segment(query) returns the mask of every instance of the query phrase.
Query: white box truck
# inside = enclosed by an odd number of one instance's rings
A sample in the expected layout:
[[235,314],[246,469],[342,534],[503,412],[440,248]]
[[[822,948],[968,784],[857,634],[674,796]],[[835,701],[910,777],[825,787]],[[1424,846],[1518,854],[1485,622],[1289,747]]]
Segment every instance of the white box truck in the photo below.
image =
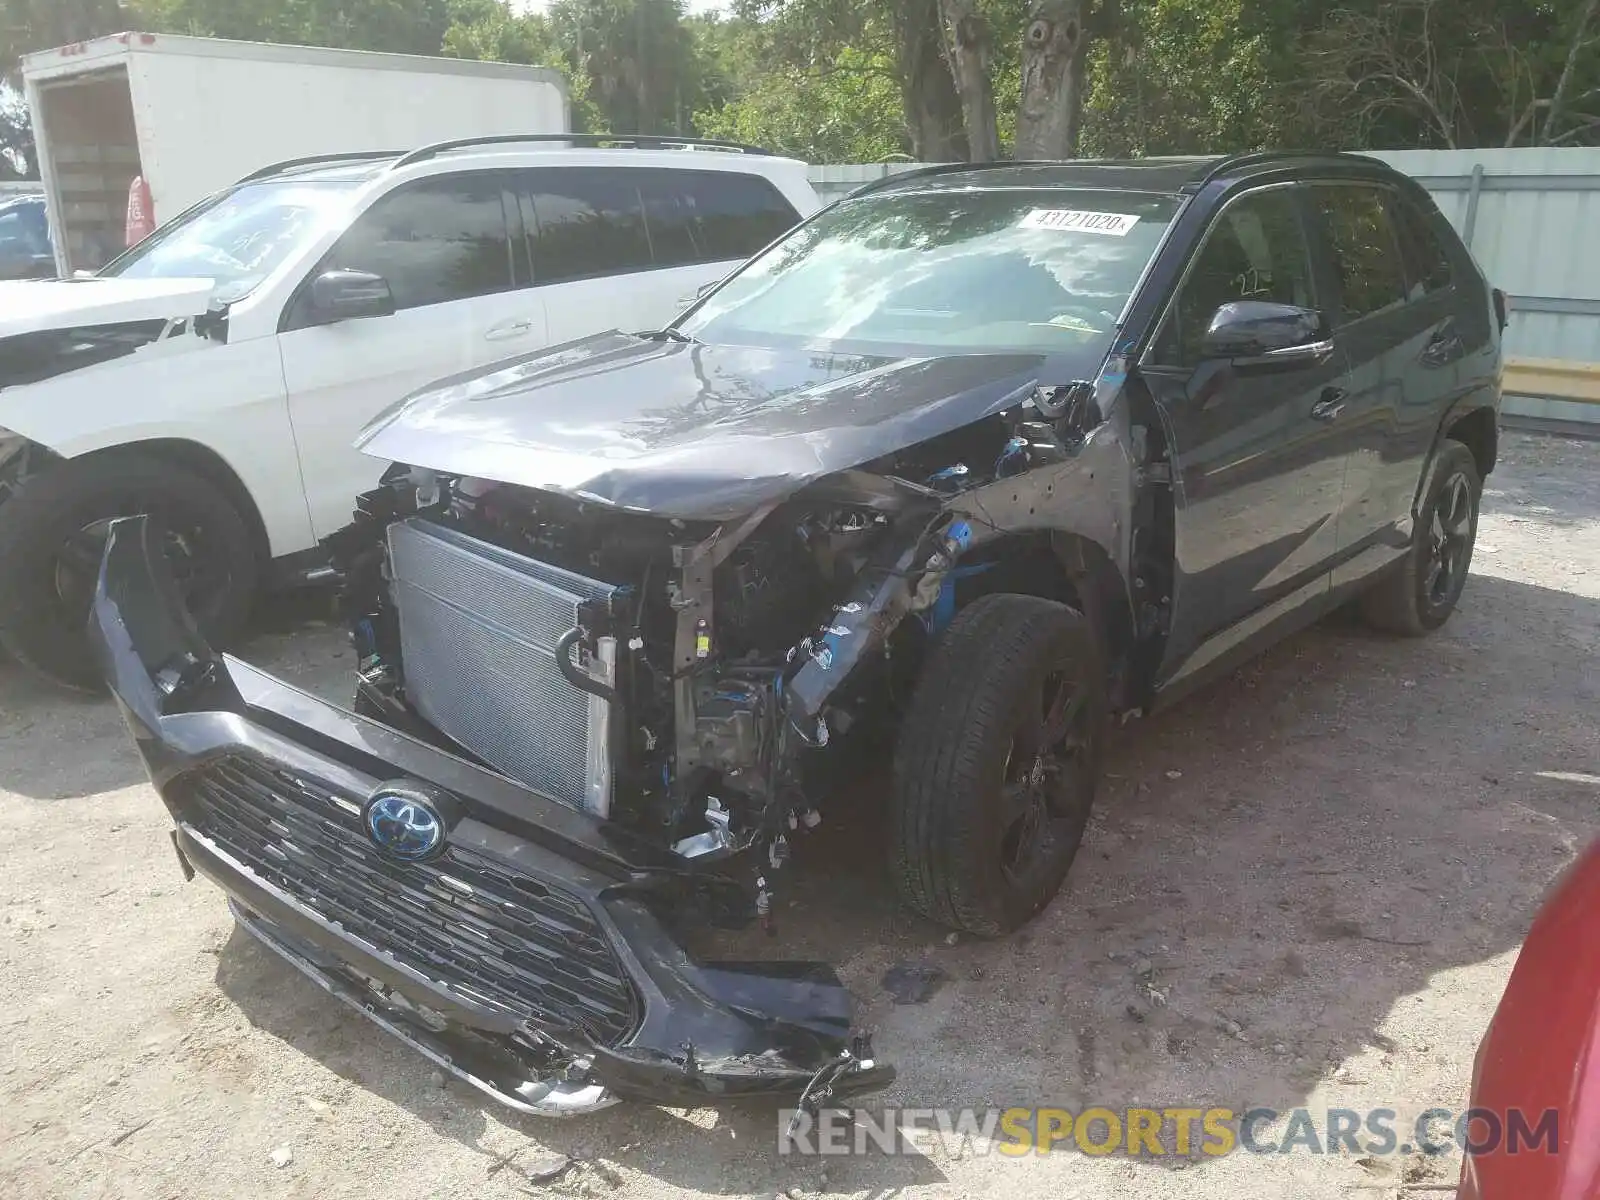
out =
[[130,184],[142,176],[153,204],[152,225],[158,225],[266,164],[297,157],[365,151],[402,151],[447,139],[498,134],[561,133],[571,129],[566,79],[554,69],[486,62],[140,33],[126,33],[28,55],[21,66],[61,275],[98,268],[125,249]]

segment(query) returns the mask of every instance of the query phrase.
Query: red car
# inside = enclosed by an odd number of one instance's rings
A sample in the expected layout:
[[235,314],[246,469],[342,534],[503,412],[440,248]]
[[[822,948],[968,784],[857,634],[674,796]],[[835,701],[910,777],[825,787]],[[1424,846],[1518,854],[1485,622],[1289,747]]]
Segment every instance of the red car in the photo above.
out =
[[1594,936],[1595,913],[1600,912],[1600,844],[1598,840],[1567,870],[1536,917],[1505,992],[1476,1056],[1468,1130],[1471,1135],[1456,1200],[1589,1200],[1600,1196],[1600,940]]

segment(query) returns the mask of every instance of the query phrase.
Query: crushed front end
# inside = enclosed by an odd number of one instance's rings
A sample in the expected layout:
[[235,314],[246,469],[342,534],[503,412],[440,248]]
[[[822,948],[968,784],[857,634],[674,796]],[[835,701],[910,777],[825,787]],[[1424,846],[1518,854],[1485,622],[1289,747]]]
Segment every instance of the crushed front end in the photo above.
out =
[[[368,645],[357,715],[321,701],[209,648],[193,629],[143,517],[117,522],[108,541],[90,629],[111,687],[176,827],[172,836],[186,872],[199,871],[223,887],[242,926],[319,984],[445,1068],[511,1107],[557,1116],[591,1110],[621,1098],[688,1106],[756,1096],[811,1105],[886,1086],[894,1077],[852,1030],[850,996],[825,963],[697,962],[676,935],[684,921],[740,921],[751,905],[739,879],[708,868],[749,834],[712,818],[701,840],[668,845],[642,828],[640,816],[612,820],[611,799],[623,788],[640,789],[625,740],[660,736],[630,725],[613,640],[633,638],[638,595],[547,564],[528,573],[517,557],[424,516],[387,514],[377,555],[351,564],[353,587],[370,571],[388,594],[419,597],[357,619]],[[704,706],[729,709],[725,748],[702,735],[698,752],[738,756],[745,739],[780,736],[749,694],[729,684]],[[436,658],[433,690],[404,694],[373,647],[391,635]],[[536,753],[494,737],[502,729],[537,732]]]

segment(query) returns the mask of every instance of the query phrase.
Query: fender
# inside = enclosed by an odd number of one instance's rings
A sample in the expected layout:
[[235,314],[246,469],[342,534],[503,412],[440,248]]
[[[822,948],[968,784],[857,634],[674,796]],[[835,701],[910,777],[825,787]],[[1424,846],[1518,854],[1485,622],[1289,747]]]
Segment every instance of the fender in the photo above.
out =
[[[82,352],[83,339],[74,336],[53,361],[66,363],[66,369],[54,372],[48,362],[36,362],[32,381],[0,389],[0,428],[63,460],[156,441],[192,443],[227,466],[259,514],[269,556],[280,557],[315,546],[276,344],[270,339],[249,339],[227,344],[182,329],[188,322],[158,320],[96,328],[113,330],[114,350]],[[0,342],[0,352],[15,351],[18,343],[54,335],[32,334]]]
[[1099,611],[1085,613],[1108,633],[1132,628],[1131,597],[1127,586],[1134,471],[1124,406],[1116,406],[1107,419],[1091,431],[1072,457],[982,485],[946,499],[933,493],[908,502],[899,522],[913,536],[898,538],[881,550],[815,638],[807,638],[791,658],[801,664],[784,689],[790,723],[808,739],[827,736],[818,721],[828,700],[860,663],[881,649],[907,616],[935,608],[942,591],[964,563],[981,562],[1002,543],[1037,534],[1047,538],[1066,577],[1078,587],[1080,602]]
[[[1469,421],[1482,423],[1489,430],[1485,439],[1472,438],[1466,442],[1477,460],[1481,476],[1487,478],[1497,459],[1499,424],[1499,395],[1497,390],[1493,402],[1486,402],[1482,397],[1482,389],[1475,389],[1451,403],[1442,414],[1432,439],[1411,505],[1411,517],[1415,519],[1432,482],[1440,447],[1451,431]],[[1483,444],[1473,444],[1481,440]]]

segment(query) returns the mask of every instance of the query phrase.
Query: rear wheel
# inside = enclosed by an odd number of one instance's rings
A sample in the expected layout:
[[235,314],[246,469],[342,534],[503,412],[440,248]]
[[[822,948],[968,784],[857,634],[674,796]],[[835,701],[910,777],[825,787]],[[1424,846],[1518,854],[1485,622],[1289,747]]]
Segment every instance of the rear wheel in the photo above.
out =
[[160,532],[178,588],[203,634],[222,643],[238,634],[247,618],[259,571],[247,525],[227,496],[211,482],[168,462],[130,454],[99,459],[71,460],[28,479],[0,509],[0,645],[17,660],[59,683],[94,690],[102,684],[85,632],[107,529],[116,517],[148,514]]
[[931,653],[903,725],[896,753],[890,827],[891,866],[903,900],[928,918],[980,936],[999,936],[1017,928],[1041,911],[1058,892],[1082,840],[1096,786],[1105,709],[1103,659],[1088,621],[1068,606],[1032,596],[999,594],[981,598],[957,616]]
[[1406,636],[1419,636],[1443,625],[1455,608],[1466,582],[1474,545],[1482,484],[1472,452],[1460,442],[1447,440],[1441,445],[1413,532],[1413,544],[1403,560],[1360,597],[1361,611],[1368,623],[1381,630]]

